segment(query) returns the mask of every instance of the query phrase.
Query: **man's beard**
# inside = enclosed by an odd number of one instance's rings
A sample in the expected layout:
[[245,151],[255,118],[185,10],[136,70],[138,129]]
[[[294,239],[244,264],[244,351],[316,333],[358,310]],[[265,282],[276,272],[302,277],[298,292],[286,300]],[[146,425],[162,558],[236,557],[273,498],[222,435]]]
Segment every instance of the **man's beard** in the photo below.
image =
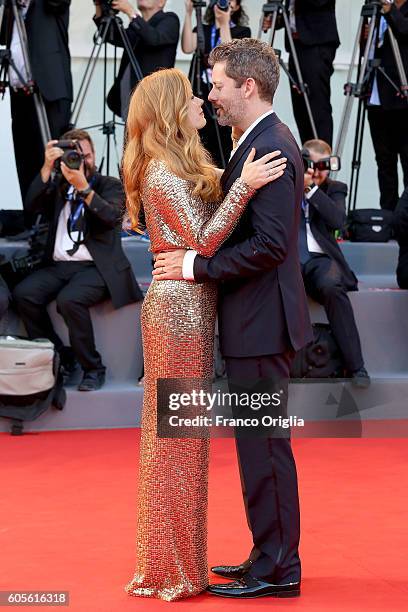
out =
[[223,107],[221,116],[217,114],[217,121],[220,126],[234,126],[239,124],[245,116],[245,106],[242,100],[235,100],[231,102],[228,108]]

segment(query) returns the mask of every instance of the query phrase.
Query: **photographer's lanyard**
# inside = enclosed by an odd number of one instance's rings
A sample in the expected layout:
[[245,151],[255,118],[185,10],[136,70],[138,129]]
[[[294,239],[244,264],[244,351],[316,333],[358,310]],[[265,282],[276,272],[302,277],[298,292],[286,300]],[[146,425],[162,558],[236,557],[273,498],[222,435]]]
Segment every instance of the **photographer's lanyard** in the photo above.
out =
[[[221,40],[220,31],[217,39],[217,28],[214,23],[211,28],[210,47],[210,52],[216,47],[220,45]],[[212,85],[212,69],[208,68],[202,72],[202,80],[208,85]],[[230,30],[237,25],[230,21]]]
[[[69,203],[71,210],[67,223],[67,229],[68,235],[74,246],[66,252],[70,255],[74,255],[79,248],[79,246],[85,242],[86,236],[86,225],[84,217],[85,211],[85,203],[83,199],[77,199],[76,190],[71,186],[67,193],[67,203]],[[95,177],[92,177],[89,182],[89,186],[92,187],[95,181]],[[73,234],[78,234],[74,239]]]
[[211,47],[211,51],[221,43],[221,37],[219,32],[218,39],[216,39],[217,33],[217,29],[215,25],[213,25],[211,29],[211,41],[210,43]]

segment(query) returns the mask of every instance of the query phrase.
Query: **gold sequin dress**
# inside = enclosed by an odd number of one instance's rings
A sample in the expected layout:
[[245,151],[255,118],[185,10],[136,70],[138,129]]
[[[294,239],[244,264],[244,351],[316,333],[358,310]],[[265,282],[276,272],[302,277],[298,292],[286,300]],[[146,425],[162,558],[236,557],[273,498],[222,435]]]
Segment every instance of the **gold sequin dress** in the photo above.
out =
[[[137,559],[134,577],[126,587],[128,595],[154,597],[169,601],[196,595],[208,586],[207,547],[207,503],[209,439],[170,439],[157,437],[157,416],[156,383],[159,378],[190,378],[211,379],[213,369],[213,347],[217,292],[216,285],[212,283],[197,284],[189,281],[152,281],[142,308],[142,328],[145,368],[138,504]],[[235,182],[224,201],[218,205],[205,204],[200,198],[192,196],[192,185],[171,173],[162,161],[151,161],[146,173],[142,196],[147,227],[151,241],[151,250],[156,253],[177,248],[191,248],[207,258],[213,255],[234,228],[254,192],[240,178]]]

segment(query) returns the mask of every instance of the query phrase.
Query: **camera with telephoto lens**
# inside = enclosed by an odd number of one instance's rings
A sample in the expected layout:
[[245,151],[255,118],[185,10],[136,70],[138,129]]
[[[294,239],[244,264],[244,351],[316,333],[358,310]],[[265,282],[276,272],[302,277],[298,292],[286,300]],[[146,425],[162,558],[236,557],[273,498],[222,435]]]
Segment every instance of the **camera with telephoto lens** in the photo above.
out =
[[84,158],[79,142],[75,140],[58,140],[54,146],[63,150],[64,154],[54,162],[54,168],[57,172],[61,172],[61,162],[64,162],[66,166],[72,170],[79,170],[84,159]]
[[220,10],[224,11],[228,11],[229,7],[229,0],[210,0],[209,8],[214,8],[216,5]]
[[323,171],[327,170],[333,172],[338,172],[341,168],[341,162],[340,157],[332,155],[315,162],[311,159],[309,149],[302,149],[301,153],[304,165],[305,172],[309,169]]
[[114,14],[118,14],[120,12],[117,10],[113,9],[112,4],[113,0],[101,0],[100,7],[101,5],[102,12],[104,16],[114,13]]

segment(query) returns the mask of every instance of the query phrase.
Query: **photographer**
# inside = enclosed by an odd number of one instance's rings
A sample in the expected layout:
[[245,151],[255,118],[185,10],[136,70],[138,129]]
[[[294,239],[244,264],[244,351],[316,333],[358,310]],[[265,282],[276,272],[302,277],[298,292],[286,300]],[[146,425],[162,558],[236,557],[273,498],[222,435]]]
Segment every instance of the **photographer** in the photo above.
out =
[[[380,205],[382,209],[395,210],[399,197],[398,160],[400,157],[404,178],[404,186],[408,187],[408,100],[397,93],[393,86],[381,72],[377,71],[373,84],[372,93],[367,106],[368,118],[378,169],[378,177],[380,192]],[[383,0],[383,10],[384,16],[381,20],[377,47],[375,51],[375,58],[381,60],[381,67],[389,78],[399,87],[400,81],[388,33],[389,27],[395,36],[400,50],[405,71],[408,75],[408,3],[404,0],[396,0],[392,5]]]
[[302,273],[307,294],[319,303],[323,305],[334,336],[342,354],[345,365],[354,385],[361,387],[368,387],[370,380],[364,365],[359,336],[352,307],[347,292],[358,290],[356,277],[349,267],[334,236],[334,231],[344,227],[346,216],[345,202],[347,193],[347,184],[329,179],[329,169],[319,169],[315,164],[326,166],[330,164],[331,148],[328,143],[320,140],[312,140],[305,143],[302,153],[305,161],[304,190],[299,237],[299,250]]
[[[337,27],[335,9],[335,0],[285,0],[285,7],[289,14],[291,32],[298,58],[303,79],[308,87],[308,93],[313,117],[316,127],[318,137],[331,145],[333,137],[333,125],[331,101],[331,88],[330,83],[336,51],[340,43]],[[303,96],[291,86],[291,91],[293,110],[300,137],[301,142],[314,138]],[[289,53],[289,71],[297,83],[297,78],[293,58],[290,52],[289,42],[286,38],[286,49]],[[265,29],[271,25],[271,18],[264,20]]]
[[[52,137],[56,138],[68,128],[70,117],[70,109],[73,96],[68,39],[69,11],[71,0],[26,0],[20,12],[24,18],[27,35],[28,49],[34,81],[43,98]],[[41,167],[43,156],[43,144],[34,103],[33,96],[27,94],[22,83],[14,70],[10,67],[10,97],[13,137],[17,171],[23,202],[31,182]],[[13,60],[22,76],[26,79],[22,50],[10,6],[7,5],[5,15],[8,28],[4,27],[0,37],[1,44],[9,43]],[[27,143],[29,143],[29,154],[27,154]]]
[[[30,187],[26,200],[26,206],[29,211],[44,213],[49,219],[50,226],[44,265],[17,285],[13,293],[17,308],[30,338],[47,338],[51,340],[60,354],[64,373],[68,377],[75,370],[77,358],[84,372],[82,381],[78,388],[82,391],[92,391],[101,387],[105,378],[105,368],[95,346],[92,323],[89,311],[90,307],[110,297],[115,308],[140,300],[142,296],[122,248],[119,233],[124,197],[120,181],[115,178],[102,176],[96,172],[94,146],[88,133],[81,130],[72,130],[64,135],[65,139],[74,140],[81,153],[75,165],[78,169],[73,169],[60,160],[64,152],[55,140],[48,143],[45,152],[45,160],[40,173]],[[68,327],[71,349],[65,347],[53,328],[46,306],[55,299],[58,310]],[[61,173],[53,182],[51,178],[56,162],[60,164]],[[70,155],[78,158],[78,154],[71,151]]]
[[[247,25],[249,20],[241,4],[241,0],[230,0],[228,10],[221,10],[214,1],[210,2],[204,15],[203,25],[204,41],[204,51],[202,59],[202,68],[200,84],[201,92],[197,91],[197,86],[195,75],[190,74],[195,94],[205,100],[204,111],[207,122],[206,126],[199,132],[204,145],[211,154],[214,161],[218,167],[223,167],[215,125],[215,116],[208,98],[212,85],[211,71],[208,64],[208,57],[213,48],[224,42],[228,42],[233,39],[251,38],[251,30]],[[192,17],[194,5],[192,0],[185,0],[186,14],[182,32],[181,44],[183,52],[188,54],[196,52],[197,47],[197,28],[192,26]],[[224,158],[227,164],[231,151],[231,128],[218,126]]]
[[[161,68],[172,68],[175,64],[177,48],[179,37],[180,24],[178,16],[172,12],[163,12],[167,0],[138,0],[136,9],[126,0],[114,0],[110,2],[103,2],[103,0],[95,0],[95,23],[99,27],[106,5],[127,15],[130,20],[126,33],[143,75],[146,76]],[[107,104],[114,113],[126,122],[131,93],[137,83],[137,78],[131,65],[128,54],[124,51],[117,76],[107,98]],[[117,30],[113,29],[109,42],[119,47],[123,47],[123,42]]]

